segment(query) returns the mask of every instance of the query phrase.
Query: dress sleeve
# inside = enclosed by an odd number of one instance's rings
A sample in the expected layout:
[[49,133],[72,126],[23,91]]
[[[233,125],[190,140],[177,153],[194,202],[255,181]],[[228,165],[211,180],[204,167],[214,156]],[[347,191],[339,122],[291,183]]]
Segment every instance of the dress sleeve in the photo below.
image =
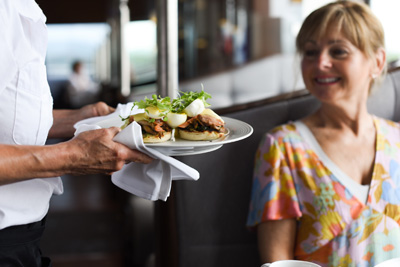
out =
[[279,143],[273,135],[267,134],[262,140],[256,153],[250,207],[247,222],[247,227],[252,227],[266,220],[276,220],[301,217],[301,213],[299,203],[290,169],[284,156],[286,153],[281,152],[285,145]]

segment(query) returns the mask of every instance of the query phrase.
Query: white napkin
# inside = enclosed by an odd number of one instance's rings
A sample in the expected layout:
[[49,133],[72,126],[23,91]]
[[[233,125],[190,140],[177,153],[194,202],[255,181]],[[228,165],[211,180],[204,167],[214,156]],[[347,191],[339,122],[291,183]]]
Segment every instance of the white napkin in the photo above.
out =
[[[137,149],[155,159],[152,163],[148,164],[137,163],[133,162],[125,165],[123,169],[112,174],[112,182],[117,186],[133,194],[146,199],[153,200],[161,200],[166,201],[170,192],[172,180],[199,180],[199,175],[198,171],[183,163],[171,157],[165,155],[156,150],[144,145],[142,137],[141,126],[134,121],[114,137],[114,141],[121,143],[133,149]],[[123,117],[140,112],[140,110],[131,110],[132,105],[130,103],[125,105],[119,105],[114,113],[102,117],[92,118],[79,122],[75,126],[76,129],[75,136],[81,132],[89,130],[103,128],[95,123],[107,121],[113,121],[121,115]],[[125,114],[129,108],[128,114]]]
[[[130,115],[144,112],[144,110],[142,109],[138,109],[137,107],[133,107],[133,102],[130,102],[126,104],[118,104],[115,111],[112,113],[105,116],[94,117],[82,120],[76,123],[75,122],[74,128],[77,129],[81,127],[82,125],[86,125],[90,126],[97,125],[103,128],[105,128],[113,126],[119,126],[123,124],[122,120],[121,120],[120,116],[124,118],[125,118]],[[109,125],[105,125],[108,124],[105,122],[110,122]],[[77,134],[76,132],[75,135]]]

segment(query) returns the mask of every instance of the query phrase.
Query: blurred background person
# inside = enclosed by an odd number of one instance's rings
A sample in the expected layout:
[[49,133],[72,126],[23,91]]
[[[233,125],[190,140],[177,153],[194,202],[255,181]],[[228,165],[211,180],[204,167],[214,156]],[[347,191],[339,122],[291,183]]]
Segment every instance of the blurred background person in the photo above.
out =
[[83,62],[79,60],[72,62],[72,72],[69,78],[67,89],[70,104],[72,108],[78,108],[84,106],[84,105],[93,103],[97,101],[99,97],[100,85],[92,80],[86,70]]

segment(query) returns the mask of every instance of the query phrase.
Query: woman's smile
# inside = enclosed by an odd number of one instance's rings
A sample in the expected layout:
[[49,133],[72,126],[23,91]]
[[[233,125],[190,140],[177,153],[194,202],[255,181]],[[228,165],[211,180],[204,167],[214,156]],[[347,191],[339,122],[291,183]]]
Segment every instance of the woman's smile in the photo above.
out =
[[314,80],[316,84],[321,85],[331,85],[335,84],[341,80],[341,78],[337,77],[316,77]]

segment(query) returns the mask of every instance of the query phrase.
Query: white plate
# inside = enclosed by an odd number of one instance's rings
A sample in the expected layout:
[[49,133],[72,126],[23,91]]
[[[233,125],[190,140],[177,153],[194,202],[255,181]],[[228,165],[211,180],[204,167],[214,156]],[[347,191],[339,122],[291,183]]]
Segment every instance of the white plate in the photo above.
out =
[[[145,143],[145,145],[154,149],[168,156],[179,156],[194,155],[211,152],[218,149],[225,144],[239,141],[248,137],[253,133],[253,128],[248,124],[239,120],[227,117],[221,117],[225,122],[225,126],[228,132],[228,134],[221,138],[209,141],[191,141],[178,138],[161,143]],[[113,116],[114,117],[98,118],[91,118],[81,121],[75,125],[75,128],[83,124],[93,124],[105,128],[115,126],[120,127],[124,124],[121,118]]]
[[210,152],[219,149],[222,145],[230,143],[239,141],[248,137],[253,133],[253,128],[248,124],[242,121],[235,119],[227,117],[221,117],[225,122],[225,126],[228,130],[228,134],[221,138],[215,140],[207,141],[191,141],[178,138],[174,140],[167,141],[162,143],[145,143],[146,146],[150,147],[159,151],[166,155],[172,156],[176,156],[193,155]]
[[[218,149],[222,147],[222,145],[214,145],[210,146],[192,147],[151,147],[154,149],[165,155],[170,156],[181,156],[196,155],[211,152]],[[144,144],[147,145],[149,144]]]

